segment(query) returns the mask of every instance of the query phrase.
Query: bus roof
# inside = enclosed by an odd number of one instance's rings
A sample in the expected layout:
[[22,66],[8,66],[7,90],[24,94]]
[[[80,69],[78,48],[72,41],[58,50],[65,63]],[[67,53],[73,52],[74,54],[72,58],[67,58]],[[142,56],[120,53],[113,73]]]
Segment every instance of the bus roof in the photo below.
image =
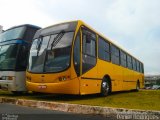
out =
[[116,44],[108,38],[106,37],[102,34],[98,32],[90,26],[81,20],[72,20],[74,21],[70,21],[62,22],[52,25],[49,26],[41,29],[36,32],[38,32],[44,29],[49,28],[55,25],[60,25],[61,24],[73,22],[77,22],[78,24],[83,25],[87,27],[91,30],[95,32],[95,33],[108,41],[112,44],[119,48],[119,49],[123,51],[129,55],[143,64],[142,62],[132,55],[125,50],[120,47],[120,46]]
[[34,39],[39,37],[40,36],[44,36],[52,34],[58,32],[63,31],[61,30],[68,31],[74,31],[76,28],[78,21],[74,21],[70,22],[65,22],[57,24],[52,25],[38,30],[34,36]]
[[24,24],[20,25],[14,26],[4,31],[7,31],[14,28],[25,26],[31,27],[37,29],[41,29],[41,27],[35,25],[29,24]]

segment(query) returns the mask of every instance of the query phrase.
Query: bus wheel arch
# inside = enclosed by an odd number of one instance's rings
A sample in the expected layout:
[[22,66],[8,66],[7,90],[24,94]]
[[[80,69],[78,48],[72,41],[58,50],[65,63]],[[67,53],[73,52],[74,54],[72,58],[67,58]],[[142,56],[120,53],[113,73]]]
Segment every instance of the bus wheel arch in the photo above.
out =
[[111,80],[109,75],[105,75],[102,80],[101,85],[101,96],[105,96],[104,97],[109,95],[111,92]]

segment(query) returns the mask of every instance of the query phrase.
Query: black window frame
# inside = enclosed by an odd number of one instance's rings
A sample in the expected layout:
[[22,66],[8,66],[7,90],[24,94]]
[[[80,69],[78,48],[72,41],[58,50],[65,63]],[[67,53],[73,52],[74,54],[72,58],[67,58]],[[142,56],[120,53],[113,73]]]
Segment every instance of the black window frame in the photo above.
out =
[[[84,26],[81,26],[82,40],[82,74],[86,73],[88,71],[94,67],[96,66],[97,62],[97,34],[88,28]],[[83,48],[84,42],[83,44],[84,40],[83,42],[84,38],[84,35],[89,36],[89,38],[93,38],[91,40],[95,41],[95,55],[92,55],[85,53],[86,51],[86,49],[84,53],[84,46]],[[88,60],[87,59],[88,56],[88,59],[93,59],[93,64],[92,64],[91,68],[90,65],[87,69],[87,63],[84,62]],[[92,60],[89,62],[91,63],[92,61]]]
[[132,61],[132,57],[131,56],[127,54],[127,68],[131,69],[132,71],[133,68],[133,66],[132,63],[133,65]]
[[137,65],[137,72],[140,72],[140,63],[137,59],[136,63]]
[[[120,65],[120,49],[116,46],[112,44],[111,45],[111,60],[113,64]],[[116,61],[117,59],[118,61],[119,62]],[[116,52],[116,50],[117,50],[117,51]],[[115,60],[115,58],[116,58],[116,59]]]
[[[78,77],[80,76],[81,72],[80,65],[81,67],[81,35],[80,29],[79,29],[76,35],[74,43],[73,52],[73,62],[75,71]],[[75,59],[76,61],[75,56],[77,57],[77,54],[74,53],[76,53],[79,52],[80,57],[79,55],[80,59],[79,60],[79,66],[77,62],[77,66],[75,63]],[[76,46],[74,45],[78,45],[76,43],[78,40],[77,39],[79,36],[79,44],[79,48],[78,48],[80,51],[77,51],[75,52],[75,48]]]
[[126,69],[127,67],[127,55],[124,51],[120,50],[120,62],[121,66],[125,67]]
[[32,43],[34,36],[38,29],[39,31],[40,28],[29,26],[26,25],[25,28],[26,26],[25,34],[24,32],[23,40],[28,42],[31,43]]
[[[98,57],[99,59],[109,62],[111,61],[111,46],[110,46],[110,42],[106,40],[100,36],[98,37]],[[107,50],[105,50],[105,45],[103,46],[103,49],[102,47],[100,41],[103,41],[104,44],[106,44],[108,46],[108,49]],[[100,56],[100,54],[103,54],[104,56],[102,57],[102,56]],[[105,55],[108,55],[108,57],[105,57]],[[106,59],[106,58],[108,58]],[[102,52],[102,53],[101,53]],[[103,58],[104,57],[104,58]]]
[[143,63],[140,62],[140,72],[143,73],[144,73],[144,70]]
[[132,67],[135,72],[137,69],[136,59],[132,57]]
[[142,62],[142,73],[144,73],[144,66]]

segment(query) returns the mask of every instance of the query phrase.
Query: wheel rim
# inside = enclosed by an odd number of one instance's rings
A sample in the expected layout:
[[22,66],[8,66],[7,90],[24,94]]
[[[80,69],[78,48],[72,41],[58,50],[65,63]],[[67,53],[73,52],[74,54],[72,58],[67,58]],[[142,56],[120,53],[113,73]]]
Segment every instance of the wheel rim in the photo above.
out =
[[102,86],[104,93],[108,94],[109,90],[109,86],[107,82],[103,81]]

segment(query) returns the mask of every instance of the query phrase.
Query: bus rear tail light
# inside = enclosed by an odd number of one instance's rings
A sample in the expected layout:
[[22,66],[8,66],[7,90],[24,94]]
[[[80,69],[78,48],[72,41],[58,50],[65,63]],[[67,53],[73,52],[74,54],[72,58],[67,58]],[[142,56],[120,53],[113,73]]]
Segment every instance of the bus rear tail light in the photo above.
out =
[[4,80],[13,80],[14,78],[14,76],[2,76],[1,79]]
[[8,76],[8,80],[13,80],[15,78],[12,76]]

